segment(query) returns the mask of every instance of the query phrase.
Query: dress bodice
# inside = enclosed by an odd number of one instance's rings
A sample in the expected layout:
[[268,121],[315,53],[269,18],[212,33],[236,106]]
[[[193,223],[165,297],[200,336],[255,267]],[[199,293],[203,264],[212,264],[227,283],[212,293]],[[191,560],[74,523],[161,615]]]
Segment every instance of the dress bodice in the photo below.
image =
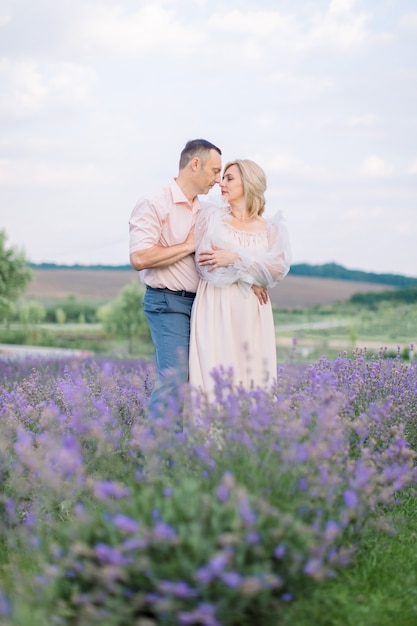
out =
[[229,241],[231,248],[236,248],[252,249],[267,250],[268,246],[267,230],[266,228],[260,231],[255,232],[238,229],[236,228],[226,221],[223,222],[225,240]]

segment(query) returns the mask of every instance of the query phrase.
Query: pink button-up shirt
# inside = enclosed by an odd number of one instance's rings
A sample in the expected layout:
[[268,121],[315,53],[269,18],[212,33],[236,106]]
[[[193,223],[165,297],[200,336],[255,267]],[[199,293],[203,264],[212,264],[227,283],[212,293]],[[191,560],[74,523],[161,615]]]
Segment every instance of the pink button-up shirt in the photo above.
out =
[[[157,245],[166,247],[184,242],[195,221],[200,205],[198,198],[195,198],[191,205],[178,185],[175,180],[170,185],[138,201],[131,214],[129,222],[130,244],[130,253]],[[194,253],[168,266],[151,269],[145,269],[139,272],[142,282],[154,288],[167,288],[175,291],[184,290],[192,292],[196,291],[199,279],[195,266]]]

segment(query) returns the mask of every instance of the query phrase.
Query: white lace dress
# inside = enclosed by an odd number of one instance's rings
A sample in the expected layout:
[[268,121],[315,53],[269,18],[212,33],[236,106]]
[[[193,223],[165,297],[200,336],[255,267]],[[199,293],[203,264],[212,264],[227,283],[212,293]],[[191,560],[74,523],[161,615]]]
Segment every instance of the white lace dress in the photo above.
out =
[[219,268],[209,273],[206,267],[197,266],[200,278],[191,318],[190,351],[190,385],[206,392],[209,397],[213,397],[214,385],[213,370],[221,367],[233,372],[234,385],[242,384],[245,388],[269,386],[275,379],[277,367],[275,333],[271,303],[261,305],[251,288],[252,283],[261,286],[272,287],[288,273],[290,264],[290,249],[286,227],[280,214],[265,220],[265,229],[259,232],[249,232],[235,228],[230,223],[230,212],[229,208],[207,207],[200,211],[196,226],[196,237],[197,241],[196,260],[200,251],[209,249],[214,246],[239,252],[241,261],[225,268]]

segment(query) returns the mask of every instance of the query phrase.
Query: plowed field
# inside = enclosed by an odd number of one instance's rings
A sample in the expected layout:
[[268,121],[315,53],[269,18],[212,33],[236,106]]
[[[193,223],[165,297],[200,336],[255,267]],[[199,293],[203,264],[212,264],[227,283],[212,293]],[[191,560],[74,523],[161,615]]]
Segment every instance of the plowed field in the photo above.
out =
[[[73,269],[36,269],[34,273],[34,277],[26,292],[27,297],[41,300],[46,299],[64,298],[70,295],[74,295],[77,299],[95,302],[105,302],[114,299],[125,285],[132,281],[139,280],[135,270],[95,270]],[[315,304],[327,304],[337,301],[347,301],[353,293],[362,292],[377,292],[389,289],[385,285],[339,280],[294,276],[289,275],[270,292],[272,303],[281,308],[303,307]]]

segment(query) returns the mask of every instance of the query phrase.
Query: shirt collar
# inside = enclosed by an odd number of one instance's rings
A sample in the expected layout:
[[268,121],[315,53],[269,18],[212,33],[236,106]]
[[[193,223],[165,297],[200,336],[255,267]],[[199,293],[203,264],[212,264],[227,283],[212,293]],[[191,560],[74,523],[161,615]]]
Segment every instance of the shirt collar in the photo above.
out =
[[200,203],[197,195],[191,206],[189,201],[184,194],[180,187],[177,183],[176,180],[172,180],[170,187],[174,203],[184,203],[191,207],[193,212],[200,210]]

